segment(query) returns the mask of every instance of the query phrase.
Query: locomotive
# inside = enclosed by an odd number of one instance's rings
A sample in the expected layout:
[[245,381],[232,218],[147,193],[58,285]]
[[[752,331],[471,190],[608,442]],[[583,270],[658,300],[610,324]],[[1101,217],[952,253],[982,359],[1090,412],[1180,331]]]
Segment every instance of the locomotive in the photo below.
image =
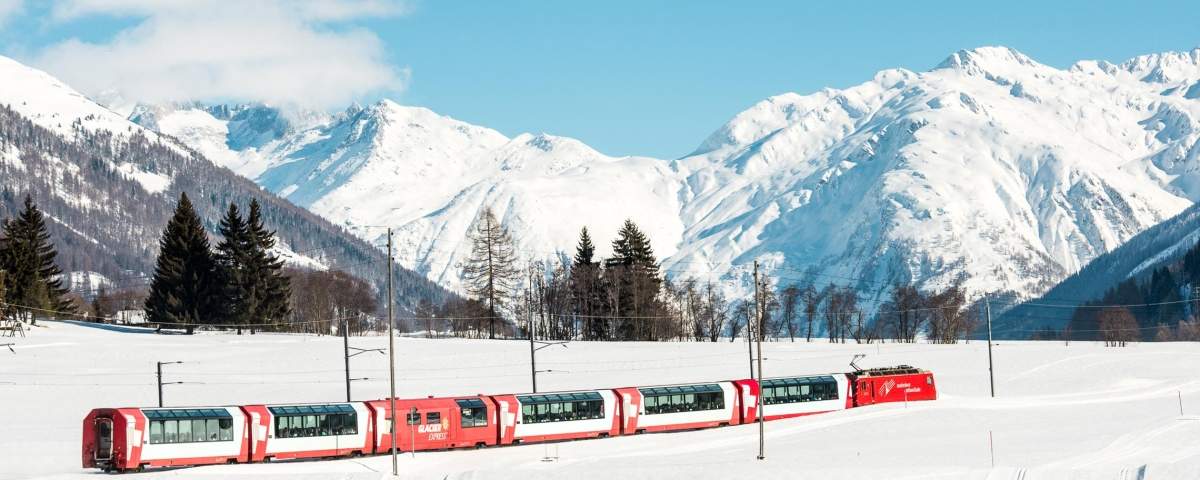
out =
[[[834,374],[733,380],[704,383],[644,386],[540,393],[485,395],[394,400],[396,411],[391,411],[392,399],[351,402],[168,408],[100,408],[92,410],[83,421],[82,466],[112,472],[141,471],[146,468],[384,454],[391,450],[412,451],[473,448],[687,430],[734,425],[796,417],[889,402],[935,400],[937,395],[932,372],[905,365]],[[392,433],[392,415],[399,415]]]

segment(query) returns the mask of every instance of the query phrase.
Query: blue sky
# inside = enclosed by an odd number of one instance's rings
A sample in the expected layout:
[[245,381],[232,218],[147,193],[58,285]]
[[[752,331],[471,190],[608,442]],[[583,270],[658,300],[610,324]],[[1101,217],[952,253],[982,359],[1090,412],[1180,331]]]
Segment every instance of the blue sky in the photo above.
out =
[[[956,50],[985,45],[1007,45],[1051,66],[1064,67],[1082,58],[1120,61],[1139,54],[1200,47],[1200,9],[1190,2],[757,2],[611,1],[590,3],[554,1],[407,1],[385,15],[366,12],[363,2],[345,1],[364,11],[344,17],[306,15],[307,28],[364,42],[372,52],[365,61],[339,68],[350,72],[378,67],[376,81],[352,89],[351,97],[367,102],[385,96],[514,135],[528,131],[576,137],[609,155],[637,154],[676,158],[689,152],[731,116],[769,95],[855,85],[886,68],[928,69]],[[69,55],[47,55],[45,51],[73,38],[88,44],[106,45],[135,29],[158,11],[96,7],[87,0],[69,0],[80,12],[53,16],[46,4],[26,4],[10,17],[0,33],[4,53],[49,69],[70,70]],[[182,84],[176,90],[202,96],[222,95],[221,87]],[[229,97],[251,97],[264,90],[230,92]],[[294,96],[320,95],[297,86]],[[63,72],[62,77],[88,79],[83,73]],[[347,55],[330,54],[329,63],[336,63]]]

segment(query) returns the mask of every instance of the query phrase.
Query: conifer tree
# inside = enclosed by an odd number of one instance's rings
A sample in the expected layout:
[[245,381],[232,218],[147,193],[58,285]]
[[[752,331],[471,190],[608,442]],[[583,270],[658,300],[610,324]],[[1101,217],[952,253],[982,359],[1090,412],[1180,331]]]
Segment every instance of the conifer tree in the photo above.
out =
[[64,297],[68,290],[62,286],[61,271],[55,261],[57,253],[46,227],[43,214],[33,202],[31,196],[26,195],[23,209],[17,218],[5,221],[0,239],[0,269],[8,272],[6,276],[7,302],[19,309],[25,307],[35,322],[38,315],[51,311],[74,314],[76,306]]
[[517,279],[517,270],[515,266],[515,252],[512,240],[507,231],[496,218],[491,209],[487,207],[478,218],[469,235],[472,245],[471,253],[464,263],[462,269],[464,285],[468,293],[487,304],[489,316],[489,338],[495,338],[495,326],[499,310],[508,296],[512,293]]
[[653,323],[639,320],[659,313],[659,295],[662,284],[656,259],[647,237],[632,221],[627,219],[612,244],[614,256],[606,261],[606,273],[613,278],[608,281],[617,283],[617,317],[621,318],[618,328],[618,335],[622,340],[652,339],[652,334],[645,327]]
[[593,260],[595,249],[587,228],[582,227],[571,271],[571,284],[575,314],[582,320],[584,338],[594,340],[604,338],[607,331],[607,322],[601,317],[601,282],[599,265]]
[[172,217],[168,222],[160,241],[160,249],[148,297],[145,302],[148,322],[174,326],[186,326],[190,332],[194,325],[213,322],[220,314],[219,299],[216,290],[216,266],[206,233],[201,221],[187,195],[183,192]]
[[581,266],[592,265],[595,249],[588,231],[586,227],[582,227],[580,234],[580,239],[577,245],[576,252],[574,259],[574,266],[577,267]]
[[249,323],[248,316],[253,307],[248,304],[254,300],[250,292],[247,269],[251,246],[247,226],[236,205],[231,202],[217,229],[223,238],[216,247],[215,258],[217,276],[216,293],[220,297],[221,323],[240,325]]
[[247,302],[249,320],[253,323],[273,323],[281,321],[290,314],[290,304],[291,290],[290,279],[284,275],[284,262],[273,253],[276,242],[275,232],[267,229],[264,225],[260,203],[252,198],[245,225],[248,244],[247,273],[248,285],[247,290],[252,299]]

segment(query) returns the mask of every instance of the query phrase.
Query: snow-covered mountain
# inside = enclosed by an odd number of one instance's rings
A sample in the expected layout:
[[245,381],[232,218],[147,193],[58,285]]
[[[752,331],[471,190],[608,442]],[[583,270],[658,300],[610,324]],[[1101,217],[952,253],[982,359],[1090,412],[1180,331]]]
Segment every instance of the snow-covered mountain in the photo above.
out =
[[[313,213],[281,199],[247,179],[214,164],[172,136],[191,141],[213,135],[244,140],[242,152],[256,141],[255,135],[230,135],[243,130],[264,130],[273,123],[267,120],[280,112],[269,108],[255,114],[250,107],[233,113],[213,108],[222,120],[210,122],[211,131],[188,136],[173,130],[171,137],[146,128],[98,104],[48,74],[0,56],[0,219],[14,216],[28,193],[47,216],[47,227],[59,251],[58,264],[64,271],[64,282],[78,292],[91,293],[103,285],[110,288],[144,287],[153,270],[159,238],[181,192],[187,192],[207,228],[213,232],[230,202],[246,205],[252,198],[260,201],[265,222],[277,233],[276,253],[290,265],[305,268],[339,268],[381,285],[387,275],[379,251],[356,236]],[[435,300],[446,297],[446,292],[415,272],[402,269],[395,273],[402,306],[410,307],[423,298]],[[287,124],[304,128],[327,121],[317,116],[287,116]],[[171,121],[194,128],[197,114],[183,121],[173,114],[154,126],[164,132]],[[139,109],[137,119],[148,120],[153,112]],[[277,127],[278,136],[291,130]],[[190,112],[193,107],[182,107],[179,112]],[[240,118],[247,127],[239,128]]]
[[571,138],[524,134],[512,138],[421,109],[385,101],[308,124],[245,123],[241,130],[211,108],[177,108],[158,116],[158,131],[173,135],[285,197],[375,241],[383,232],[368,225],[396,225],[402,260],[445,285],[456,286],[466,229],[481,209],[491,205],[507,222],[527,256],[543,257],[570,250],[582,225],[604,246],[626,216],[643,226],[672,275],[728,280],[736,290],[753,258],[785,280],[850,283],[871,294],[903,280],[932,288],[960,281],[972,292],[1010,291],[1025,296],[1037,294],[1141,231],[1182,211],[1200,196],[1200,49],[1142,56],[1118,65],[1088,60],[1062,70],[1043,65],[1010,48],[988,47],[956,52],[930,71],[885,70],[856,87],[771,97],[734,116],[683,159],[606,156]]

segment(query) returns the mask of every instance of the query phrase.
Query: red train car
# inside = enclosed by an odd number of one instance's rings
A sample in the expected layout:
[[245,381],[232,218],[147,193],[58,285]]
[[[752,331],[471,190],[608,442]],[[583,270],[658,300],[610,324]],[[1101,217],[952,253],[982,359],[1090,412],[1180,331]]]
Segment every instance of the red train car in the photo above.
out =
[[624,434],[694,429],[741,424],[746,411],[743,407],[743,401],[753,405],[754,399],[745,398],[740,394],[736,382],[725,381],[712,383],[620,388],[614,390],[621,398]]
[[251,447],[247,416],[240,407],[205,407],[201,408],[160,408],[150,409],[126,408],[93,410],[83,421],[83,466],[110,471],[139,471],[146,467],[192,465],[244,462],[250,461]]
[[936,400],[937,394],[932,372],[905,365],[899,366],[861,370],[846,375],[853,384],[853,406],[864,406],[879,403]]
[[[396,449],[402,451],[446,449],[497,445],[500,441],[498,426],[502,413],[490,397],[477,396],[416,399],[395,399],[395,406],[400,415],[396,423]],[[366,402],[373,419],[375,453],[391,451],[393,438],[391,432],[391,401],[385,399]]]
[[[764,379],[761,384],[758,410],[762,413],[764,420],[769,421],[846,409],[853,406],[853,401],[849,378],[843,374],[826,375],[791,377],[777,377]],[[742,382],[754,382],[754,380],[745,380]],[[757,420],[756,416],[749,421]]]
[[242,407],[251,425],[252,453],[250,461],[268,461],[279,459],[315,458],[372,454],[374,450],[372,417],[366,405],[357,403],[258,405],[250,405]]
[[525,394],[499,395],[490,397],[505,414],[501,416],[500,444],[505,444],[553,441],[616,436],[621,434],[621,402],[612,390],[592,390]]

